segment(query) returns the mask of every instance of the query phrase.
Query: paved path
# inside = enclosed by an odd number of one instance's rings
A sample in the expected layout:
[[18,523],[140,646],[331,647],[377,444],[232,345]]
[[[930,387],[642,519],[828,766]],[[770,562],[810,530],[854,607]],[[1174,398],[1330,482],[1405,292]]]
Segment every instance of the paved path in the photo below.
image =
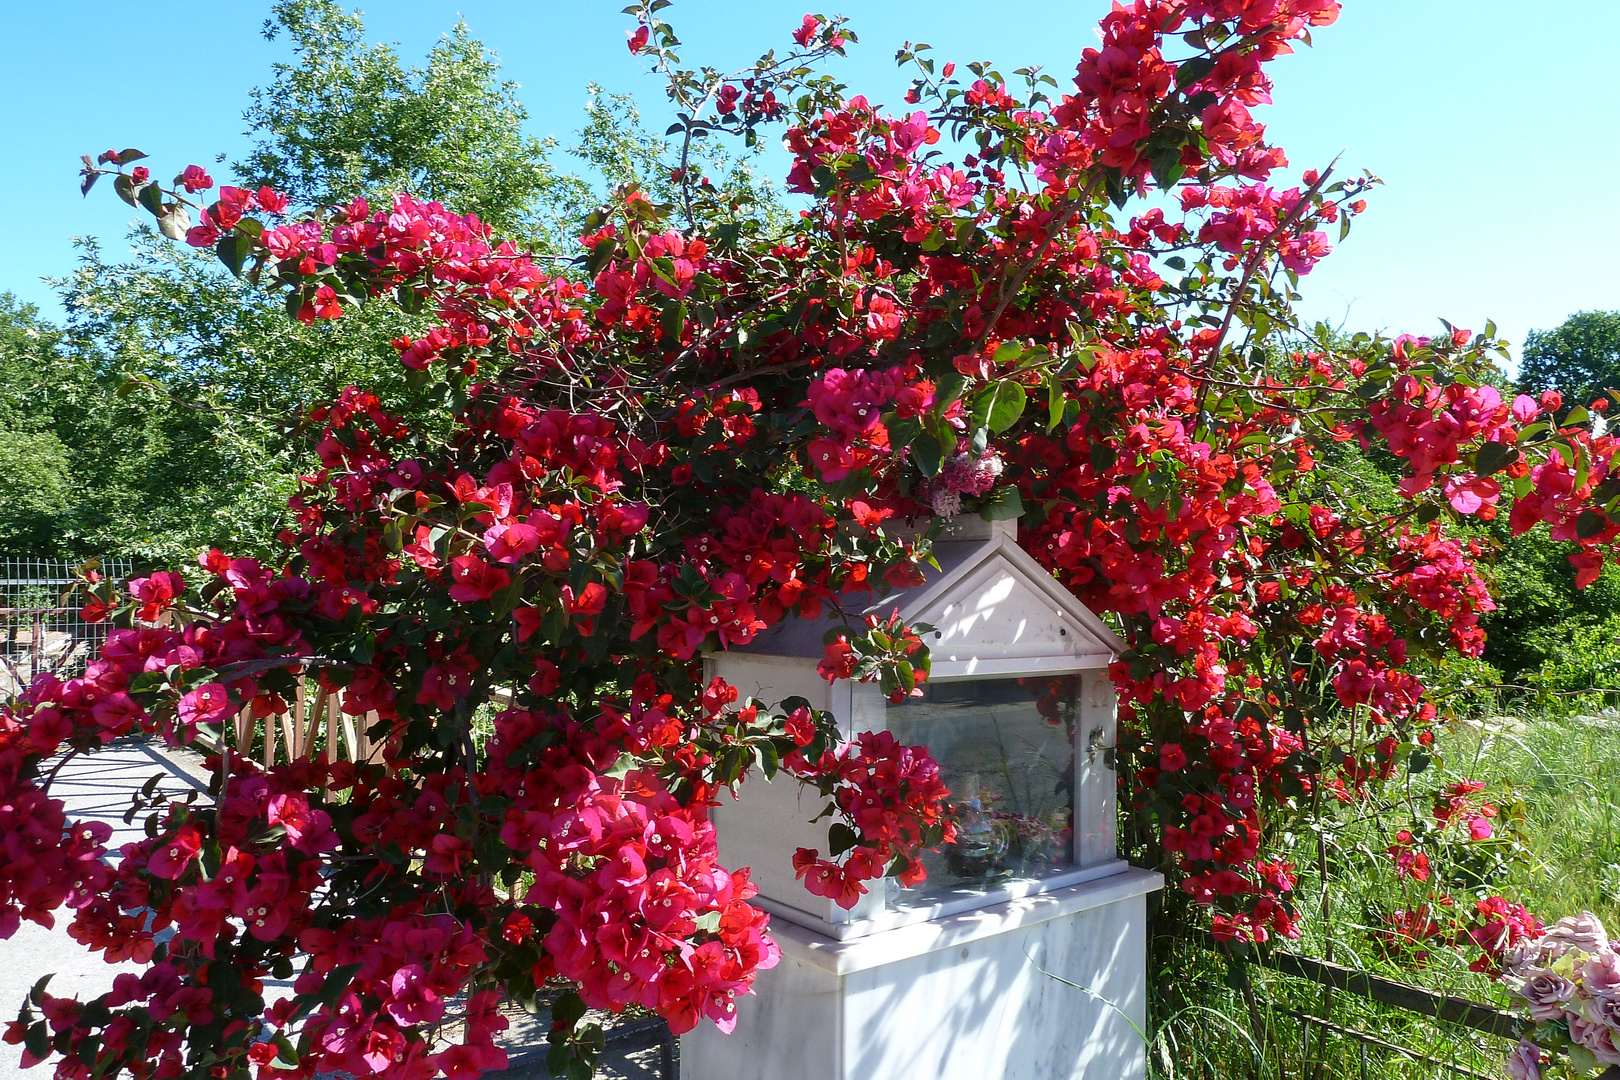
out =
[[[123,740],[92,754],[80,756],[66,763],[52,785],[52,795],[64,799],[70,819],[105,821],[115,832],[108,846],[114,856],[121,845],[145,836],[139,819],[127,826],[122,819],[132,797],[153,775],[162,776],[158,789],[172,796],[182,795],[190,788],[207,790],[199,764],[180,758],[165,758],[140,741]],[[52,930],[25,921],[17,934],[0,945],[0,1023],[12,1021],[33,984],[44,974],[55,972],[48,988],[57,995],[75,995],[83,1001],[109,990],[116,975],[123,971],[141,971],[142,966],[132,963],[108,964],[69,938],[64,931],[72,912],[57,911],[57,927]],[[0,1080],[48,1080],[49,1071],[41,1066],[25,1072],[19,1068],[21,1048],[0,1044]]]
[[[114,860],[121,845],[144,837],[142,814],[126,825],[122,819],[136,793],[154,776],[160,776],[158,790],[170,796],[183,796],[189,788],[206,793],[207,777],[197,756],[166,750],[162,753],[142,741],[122,740],[92,754],[80,756],[66,763],[52,785],[52,795],[65,801],[69,819],[104,821],[115,831],[107,847]],[[0,943],[0,1028],[14,1018],[33,984],[44,974],[55,972],[48,988],[55,994],[89,999],[109,990],[117,973],[143,970],[135,963],[108,964],[68,937],[65,930],[72,913],[57,911],[58,927],[49,930],[27,921],[13,938]],[[502,1075],[507,1080],[546,1080],[550,1076],[543,1064],[546,1031],[550,1024],[514,1010],[508,1044],[515,1066]],[[599,1080],[660,1080],[657,1048],[646,1050],[608,1052],[598,1073]],[[0,1080],[50,1080],[49,1067],[19,1068],[21,1048],[0,1043]]]

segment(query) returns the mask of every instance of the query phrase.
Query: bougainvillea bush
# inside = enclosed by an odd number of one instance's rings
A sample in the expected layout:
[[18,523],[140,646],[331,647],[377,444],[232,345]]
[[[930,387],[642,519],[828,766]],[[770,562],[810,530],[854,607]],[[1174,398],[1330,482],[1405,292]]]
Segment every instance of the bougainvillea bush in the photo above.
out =
[[[293,207],[275,190],[219,186],[197,165],[162,186],[133,150],[85,160],[85,190],[103,176],[177,241],[215,249],[228,269],[284,296],[291,319],[342,320],[363,304],[399,304],[430,327],[394,341],[400,363],[461,417],[448,441],[411,430],[363,387],[320,409],[319,464],[295,499],[278,566],[208,550],[195,566],[91,587],[87,616],[112,620],[106,652],[80,679],[41,679],[0,716],[0,935],[60,918],[88,949],[148,964],[93,1002],[39,991],[6,1036],[61,1075],[467,1077],[502,1064],[499,1005],[561,978],[576,988],[556,1009],[555,1065],[579,1072],[593,1056],[584,1008],[655,1010],[677,1030],[733,1022],[735,1000],[778,955],[745,868],[719,866],[707,811],[721,788],[760,774],[815,786],[836,809],[826,850],[782,851],[811,889],[851,905],[875,877],[919,878],[918,852],[950,836],[943,788],[927,754],[878,735],[843,744],[830,720],[793,702],[749,702],[701,672],[701,653],[744,644],[778,621],[834,613],[919,581],[938,521],[969,513],[1018,522],[1021,543],[1084,601],[1117,622],[1130,646],[1112,670],[1126,730],[1126,814],[1189,913],[1229,941],[1294,936],[1299,917],[1278,835],[1303,814],[1400,779],[1441,715],[1414,671],[1419,658],[1480,652],[1491,597],[1455,522],[1507,513],[1516,531],[1547,521],[1594,577],[1620,527],[1608,514],[1620,490],[1602,417],[1490,388],[1492,333],[1319,342],[1290,313],[1295,286],[1346,229],[1371,181],[1292,167],[1250,111],[1269,100],[1268,67],[1336,18],[1335,0],[1141,0],[1113,7],[1071,81],[936,62],[921,45],[900,53],[916,78],[906,102],[882,108],[819,72],[853,38],[844,23],[808,15],[783,50],[736,74],[682,67],[660,1],[636,8],[630,48],[664,76],[677,115],[672,203],[623,189],[588,222],[574,262],[531,257],[456,210],[402,195],[385,206]],[[188,746],[235,718],[282,713],[300,677],[373,722],[381,759],[357,765],[316,756],[269,768],[216,752],[212,798],[158,807],[143,840],[101,862],[106,830],[68,821],[49,789],[54,760],[139,730]],[[799,215],[783,228],[762,226],[691,165],[695,141],[783,138]],[[825,677],[873,679],[899,698],[927,677],[925,642],[893,619],[851,624],[826,645]],[[1403,463],[1402,509],[1380,514],[1319,459],[1338,442],[1373,448]],[[292,979],[292,995],[265,1005],[268,978]],[[473,722],[500,691],[491,731]],[[440,1039],[450,1002],[466,1022]]]

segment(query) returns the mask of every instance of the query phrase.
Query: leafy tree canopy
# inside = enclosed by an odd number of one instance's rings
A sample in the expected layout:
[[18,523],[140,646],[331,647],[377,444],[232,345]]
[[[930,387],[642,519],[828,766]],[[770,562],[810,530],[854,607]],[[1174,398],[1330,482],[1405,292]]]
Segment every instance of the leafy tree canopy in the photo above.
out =
[[500,79],[498,61],[460,22],[438,41],[423,67],[406,66],[392,46],[366,42],[362,19],[333,0],[279,0],[263,32],[271,40],[285,33],[294,46],[294,61],[275,64],[270,85],[254,90],[245,117],[258,141],[238,170],[245,178],[283,190],[298,204],[324,205],[363,195],[374,199],[405,191],[474,213],[501,233],[550,236],[546,214],[557,205],[557,186],[578,188],[578,181],[556,174],[549,159],[554,144],[522,133],[528,114],[516,96],[517,84]]
[[[280,300],[225,272],[211,256],[166,243],[144,226],[132,233],[133,258],[111,262],[93,242],[81,246],[77,269],[57,285],[69,318],[63,328],[5,294],[0,300],[0,552],[73,558],[112,553],[151,563],[185,562],[216,542],[258,555],[272,551],[288,497],[313,461],[301,416],[351,383],[369,385],[417,427],[448,424],[441,397],[410,387],[387,340],[416,328],[411,315],[376,305],[357,320],[307,326],[287,320]],[[473,209],[483,220],[541,250],[550,250],[551,221],[580,219],[597,196],[584,181],[552,172],[547,145],[520,133],[525,114],[491,55],[460,24],[435,47],[423,68],[405,67],[392,48],[366,43],[360,18],[325,0],[287,0],[275,7],[265,33],[292,37],[296,60],[276,66],[269,86],[255,91],[246,118],[259,141],[242,170],[253,182],[280,185],[310,205],[405,190]],[[663,145],[642,128],[629,100],[602,95],[587,120],[585,162],[636,162],[639,150]],[[628,167],[601,170],[609,184],[645,181]]]
[[1558,390],[1569,404],[1584,405],[1594,400],[1607,399],[1606,389],[1620,386],[1620,311],[1583,311],[1571,316],[1555,329],[1529,332],[1523,352],[1520,375],[1520,390],[1535,395],[1547,390]]

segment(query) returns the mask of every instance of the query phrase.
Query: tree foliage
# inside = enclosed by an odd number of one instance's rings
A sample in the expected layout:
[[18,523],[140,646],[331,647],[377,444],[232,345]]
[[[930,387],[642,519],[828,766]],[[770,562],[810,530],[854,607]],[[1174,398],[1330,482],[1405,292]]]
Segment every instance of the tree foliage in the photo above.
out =
[[62,362],[58,329],[40,318],[36,307],[19,303],[11,293],[0,294],[0,552],[54,551],[76,494],[71,455],[48,421],[53,406],[54,379]]
[[1607,388],[1620,387],[1620,312],[1587,311],[1574,314],[1553,330],[1532,330],[1528,335],[1522,352],[1519,387],[1527,393],[1538,394],[1550,390],[1559,391],[1568,404],[1584,406],[1597,399],[1609,403]]
[[117,552],[158,566],[188,560],[211,545],[227,541],[246,553],[268,553],[286,520],[285,503],[314,459],[306,416],[311,406],[359,380],[375,386],[417,423],[434,428],[434,404],[424,393],[409,389],[385,342],[415,325],[407,314],[379,308],[354,324],[307,326],[287,319],[282,305],[217,267],[217,261],[180,250],[149,232],[137,236],[134,260],[112,263],[89,245],[62,292],[70,314],[63,344],[78,361],[55,419],[63,438],[71,441],[86,487],[74,528],[63,538],[79,554]]
[[276,64],[270,85],[254,90],[246,118],[258,142],[238,170],[251,185],[265,184],[287,193],[300,206],[326,205],[362,196],[382,201],[402,190],[475,214],[505,235],[547,241],[557,207],[566,203],[558,187],[580,188],[578,182],[557,173],[550,162],[553,145],[523,133],[527,112],[516,96],[517,84],[500,79],[497,59],[459,23],[432,48],[423,67],[406,67],[393,47],[367,42],[360,13],[346,11],[337,0],[279,0],[264,32],[270,40],[284,34],[293,44],[294,61]]
[[[168,245],[149,227],[132,234],[132,258],[114,262],[94,243],[81,244],[77,269],[59,285],[68,324],[58,328],[8,299],[0,312],[0,363],[4,366],[0,552],[45,557],[128,556],[147,566],[185,562],[214,543],[260,557],[273,553],[298,476],[315,466],[308,409],[356,382],[372,388],[412,423],[443,432],[450,421],[441,390],[409,386],[386,341],[419,325],[420,318],[378,306],[358,320],[307,326],[286,319],[280,300],[229,274],[215,258]],[[286,187],[311,206],[365,194],[383,198],[403,189],[453,201],[545,251],[556,222],[580,219],[596,197],[585,182],[553,172],[545,145],[521,133],[525,113],[488,52],[460,24],[435,47],[423,68],[406,68],[391,48],[366,43],[360,17],[324,0],[289,0],[276,6],[265,32],[294,40],[294,61],[276,66],[270,86],[255,92],[247,117],[258,143],[242,167],[256,180]],[[593,124],[587,140],[596,156],[612,156],[615,142],[648,138],[638,127]]]

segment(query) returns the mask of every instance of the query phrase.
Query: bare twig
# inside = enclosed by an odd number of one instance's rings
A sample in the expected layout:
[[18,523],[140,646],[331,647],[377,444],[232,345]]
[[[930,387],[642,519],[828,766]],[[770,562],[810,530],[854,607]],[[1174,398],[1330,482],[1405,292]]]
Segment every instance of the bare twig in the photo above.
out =
[[[1246,261],[1244,271],[1213,342],[1206,353],[1206,366],[1217,358],[1238,306],[1265,254],[1276,240],[1284,235],[1302,218],[1313,196],[1321,190],[1339,160],[1337,156],[1300,198],[1294,207],[1281,223],[1257,244]],[[1206,387],[1200,390],[1195,411],[1202,414],[1207,392]]]

